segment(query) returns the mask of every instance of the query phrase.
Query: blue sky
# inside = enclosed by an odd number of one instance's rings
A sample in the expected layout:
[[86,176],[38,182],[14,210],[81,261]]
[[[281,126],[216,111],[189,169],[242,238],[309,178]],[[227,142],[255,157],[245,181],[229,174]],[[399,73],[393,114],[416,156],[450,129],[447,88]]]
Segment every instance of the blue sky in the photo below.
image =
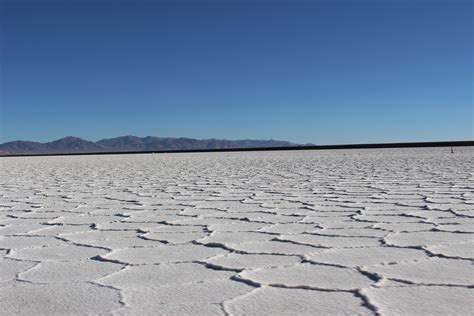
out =
[[3,25],[1,46],[2,86],[0,141],[25,140],[48,141],[71,135],[93,140],[123,135],[243,139],[281,139],[301,143],[327,144],[406,141],[461,140],[474,138],[473,67],[473,2],[453,0],[303,1],[240,0],[207,1],[193,0],[157,1],[63,0],[0,0]]

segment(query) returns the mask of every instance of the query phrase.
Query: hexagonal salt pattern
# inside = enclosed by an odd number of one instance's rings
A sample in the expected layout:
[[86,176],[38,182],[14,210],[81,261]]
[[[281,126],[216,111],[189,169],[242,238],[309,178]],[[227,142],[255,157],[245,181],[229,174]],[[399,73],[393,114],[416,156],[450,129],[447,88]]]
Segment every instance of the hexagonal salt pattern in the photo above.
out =
[[180,315],[467,315],[473,313],[474,261],[474,148],[458,148],[453,155],[444,148],[408,149],[219,153],[0,158],[0,310],[5,314],[39,315],[54,314]]

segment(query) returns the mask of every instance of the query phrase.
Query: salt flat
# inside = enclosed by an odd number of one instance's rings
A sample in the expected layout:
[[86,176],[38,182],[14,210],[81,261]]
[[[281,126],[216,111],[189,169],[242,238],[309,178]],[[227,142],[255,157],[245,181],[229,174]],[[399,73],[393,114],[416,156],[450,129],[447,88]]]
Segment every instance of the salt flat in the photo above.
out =
[[400,149],[166,154],[1,158],[0,223],[0,310],[2,314],[71,314],[161,315],[473,315],[474,308],[474,148],[456,148],[453,155],[447,147],[421,149]]

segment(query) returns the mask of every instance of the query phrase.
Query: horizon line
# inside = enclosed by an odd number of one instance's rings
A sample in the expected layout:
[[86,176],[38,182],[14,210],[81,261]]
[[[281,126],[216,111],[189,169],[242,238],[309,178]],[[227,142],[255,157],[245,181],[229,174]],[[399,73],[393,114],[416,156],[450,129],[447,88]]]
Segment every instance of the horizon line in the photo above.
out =
[[17,154],[5,155],[0,154],[0,157],[14,157],[59,156],[95,155],[107,155],[130,154],[155,154],[178,153],[193,153],[216,152],[231,152],[254,151],[280,151],[311,150],[328,150],[351,149],[372,149],[395,148],[415,148],[438,147],[469,147],[474,146],[474,140],[465,140],[461,141],[449,141],[427,142],[410,142],[388,143],[345,144],[333,145],[318,145],[306,146],[302,145],[275,147],[254,147],[210,149],[192,149],[170,150],[127,151],[88,152],[60,153]]

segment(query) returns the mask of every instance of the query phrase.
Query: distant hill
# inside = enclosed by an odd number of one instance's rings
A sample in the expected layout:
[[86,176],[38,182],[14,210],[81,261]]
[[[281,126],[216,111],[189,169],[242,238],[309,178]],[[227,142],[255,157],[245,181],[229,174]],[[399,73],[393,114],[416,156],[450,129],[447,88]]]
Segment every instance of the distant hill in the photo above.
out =
[[17,154],[33,154],[56,153],[70,153],[93,152],[104,151],[103,147],[93,142],[88,141],[75,137],[66,137],[55,141],[46,143],[26,141],[16,141],[4,143],[0,145],[0,155]]
[[214,139],[198,139],[186,138],[156,137],[149,136],[147,137],[125,136],[108,139],[103,139],[97,142],[88,141],[80,138],[70,136],[51,142],[45,143],[26,141],[14,141],[0,144],[0,155],[35,154],[79,153],[135,151],[172,150],[213,149],[240,148],[277,147],[300,146],[291,142],[274,140],[236,140]]
[[106,148],[117,150],[172,150],[195,149],[213,149],[236,148],[261,147],[273,147],[296,146],[296,144],[284,141],[266,140],[233,140],[211,139],[174,138],[167,137],[163,138],[150,136],[141,138],[133,136],[125,136],[109,139],[102,139],[96,143]]
[[102,146],[90,141],[84,140],[80,138],[74,137],[67,137],[45,144],[45,145],[48,152],[65,152],[69,153],[76,152],[94,152],[103,150]]

